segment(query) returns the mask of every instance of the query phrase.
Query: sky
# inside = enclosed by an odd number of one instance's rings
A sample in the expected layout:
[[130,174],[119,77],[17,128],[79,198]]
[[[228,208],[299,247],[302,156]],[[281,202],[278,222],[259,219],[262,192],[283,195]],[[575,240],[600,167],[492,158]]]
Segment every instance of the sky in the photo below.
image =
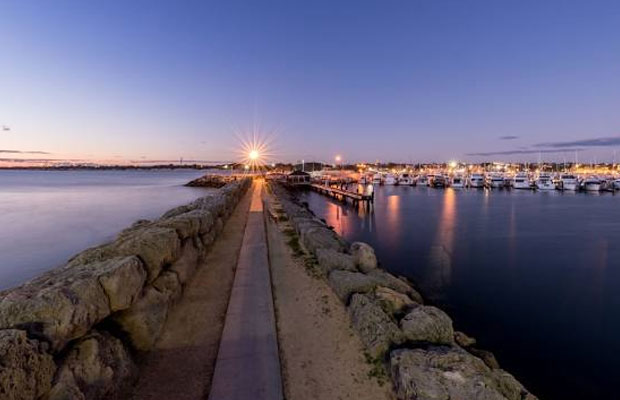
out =
[[373,161],[421,162],[454,160],[471,161],[527,161],[546,160],[611,161],[620,146],[620,1],[525,0],[279,1],[97,1],[0,1],[0,126],[0,159],[60,159],[139,163],[157,160],[231,161],[239,159],[239,141],[257,131],[262,139],[269,138],[271,161],[330,160],[340,154],[344,162]]

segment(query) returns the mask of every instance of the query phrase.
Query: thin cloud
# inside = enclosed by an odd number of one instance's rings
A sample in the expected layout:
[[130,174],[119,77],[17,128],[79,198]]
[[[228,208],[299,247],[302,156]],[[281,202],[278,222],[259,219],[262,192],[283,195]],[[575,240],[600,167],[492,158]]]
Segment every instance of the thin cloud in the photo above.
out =
[[620,146],[620,136],[615,136],[613,137],[604,137],[572,141],[550,142],[535,144],[534,147],[543,148],[562,148],[578,146],[589,147],[603,147]]
[[584,149],[578,148],[572,148],[568,149],[556,150],[551,149],[531,150],[512,150],[504,151],[488,152],[468,153],[465,155],[470,156],[487,156],[510,155],[519,155],[538,154],[542,154],[559,153],[568,152],[581,151]]
[[500,136],[499,139],[502,140],[514,140],[519,138],[519,136],[509,135],[505,135],[507,136]]
[[33,154],[46,155],[53,154],[48,152],[42,151],[28,151],[12,150],[0,149],[0,153],[5,154]]

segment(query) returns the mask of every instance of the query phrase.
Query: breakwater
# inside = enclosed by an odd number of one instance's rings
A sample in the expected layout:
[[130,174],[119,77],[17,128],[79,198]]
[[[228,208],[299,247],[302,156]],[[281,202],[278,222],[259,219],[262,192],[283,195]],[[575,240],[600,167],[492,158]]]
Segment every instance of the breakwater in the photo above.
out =
[[491,353],[477,347],[474,339],[461,332],[455,331],[450,317],[440,309],[426,304],[411,282],[380,269],[373,248],[361,242],[349,244],[335,233],[291,193],[282,187],[274,185],[273,189],[296,232],[302,245],[314,256],[318,267],[330,286],[346,306],[353,326],[365,345],[370,360],[385,367],[399,399],[432,400],[454,398],[471,399],[532,400],[537,398],[509,373],[501,369]]
[[191,279],[200,261],[206,254],[241,197],[250,185],[250,179],[241,179],[189,204],[172,209],[155,221],[139,221],[119,234],[114,241],[85,251],[75,256],[65,265],[42,275],[18,287],[0,292],[0,399],[44,399],[48,400],[73,399],[108,399],[121,398],[124,388],[132,383],[137,373],[136,359],[152,348],[164,325],[169,309],[183,293],[183,288]]

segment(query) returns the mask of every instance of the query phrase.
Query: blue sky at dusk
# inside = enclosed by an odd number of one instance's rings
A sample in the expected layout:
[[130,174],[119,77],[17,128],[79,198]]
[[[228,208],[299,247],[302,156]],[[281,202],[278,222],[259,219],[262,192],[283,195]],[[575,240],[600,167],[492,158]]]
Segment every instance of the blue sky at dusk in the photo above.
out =
[[108,160],[168,160],[172,159],[229,160],[237,158],[235,132],[249,132],[254,124],[263,132],[276,132],[273,148],[279,160],[329,160],[341,153],[345,161],[390,160],[405,162],[459,160],[573,160],[577,150],[581,162],[612,159],[614,151],[620,150],[620,1],[474,1],[411,0],[407,1],[288,1],[257,1],[181,2],[139,1],[75,2],[63,1],[0,1],[0,125],[8,125],[11,131],[0,131],[0,158],[54,158]]

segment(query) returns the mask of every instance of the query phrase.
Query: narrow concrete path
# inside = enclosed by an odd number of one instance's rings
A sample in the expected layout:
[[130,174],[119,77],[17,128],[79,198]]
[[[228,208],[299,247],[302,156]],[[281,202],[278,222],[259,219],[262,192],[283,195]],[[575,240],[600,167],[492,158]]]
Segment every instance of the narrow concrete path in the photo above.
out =
[[241,200],[205,259],[184,291],[182,298],[170,310],[166,324],[154,350],[149,353],[140,365],[140,376],[131,394],[124,398],[135,400],[203,400],[207,398],[210,388],[229,299],[235,275],[235,270],[243,240],[252,194],[248,191]]
[[271,283],[262,199],[263,181],[254,181],[252,199],[245,232],[237,267],[214,373],[209,400],[239,400],[243,399],[264,400],[282,400],[282,385]]

